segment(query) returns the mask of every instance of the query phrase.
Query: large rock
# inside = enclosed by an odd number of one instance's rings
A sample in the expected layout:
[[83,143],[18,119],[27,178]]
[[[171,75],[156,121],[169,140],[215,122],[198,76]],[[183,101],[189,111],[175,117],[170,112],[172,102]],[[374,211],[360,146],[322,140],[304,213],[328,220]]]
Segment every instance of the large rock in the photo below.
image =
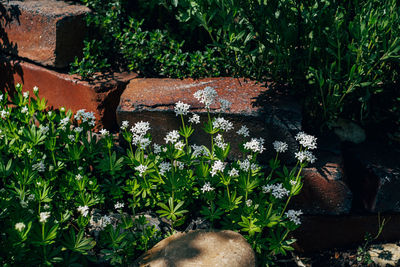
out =
[[251,247],[241,235],[235,232],[227,230],[221,231],[213,231],[198,230],[185,233],[181,233],[175,234],[161,241],[143,255],[135,262],[134,266],[147,267],[185,267],[189,266],[204,267],[248,267],[255,266],[255,254]]
[[361,210],[365,210],[373,212],[400,212],[400,148],[393,146],[387,146],[380,142],[368,141],[361,145],[346,145],[344,151],[346,171],[349,178],[349,184],[354,194],[355,208]]
[[0,19],[0,46],[3,51],[31,60],[42,65],[60,68],[68,67],[69,63],[72,62],[75,56],[80,56],[83,48],[83,40],[85,35],[86,23],[84,17],[90,10],[86,7],[81,5],[67,3],[63,1],[47,0],[39,1],[0,1],[0,8],[3,15]]
[[315,152],[317,160],[313,167],[306,168],[302,171],[302,175],[304,184],[302,189],[299,195],[293,198],[291,206],[297,209],[301,209],[304,214],[313,215],[323,214],[332,215],[346,214],[350,213],[352,206],[352,193],[347,184],[345,174],[343,168],[343,160],[340,148],[340,143],[334,135],[318,140],[318,148]]
[[114,130],[117,126],[115,116],[115,112],[119,102],[119,98],[129,80],[134,78],[137,75],[126,73],[116,74],[112,77],[97,80],[89,83],[81,80],[75,75],[62,74],[45,68],[40,66],[22,61],[16,61],[6,57],[0,57],[0,91],[6,91],[13,92],[16,83],[21,83],[23,86],[23,91],[29,91],[33,96],[33,86],[39,86],[40,97],[45,97],[48,101],[48,105],[57,108],[64,107],[75,112],[80,109],[85,109],[88,111],[94,112],[99,126]]
[[[278,95],[271,101],[265,97],[265,92],[269,90],[261,84],[253,81],[233,78],[208,78],[198,80],[188,79],[181,80],[175,79],[136,79],[131,81],[122,95],[117,112],[117,118],[120,125],[122,121],[127,120],[131,125],[140,121],[149,121],[152,128],[151,132],[154,142],[163,144],[166,133],[172,130],[179,129],[181,121],[174,113],[174,106],[179,100],[191,105],[190,111],[200,114],[202,124],[195,127],[195,134],[190,138],[192,143],[209,145],[209,137],[202,130],[203,124],[207,119],[207,115],[203,105],[196,100],[193,95],[197,91],[203,89],[208,86],[213,87],[218,93],[219,98],[226,99],[232,103],[231,109],[219,114],[233,122],[234,130],[223,135],[226,141],[231,142],[232,154],[236,156],[240,153],[237,145],[244,140],[235,133],[242,125],[246,125],[250,130],[251,137],[264,137],[266,150],[262,155],[262,161],[266,162],[274,156],[272,141],[279,140],[288,142],[290,151],[282,155],[286,162],[293,159],[293,152],[298,148],[294,136],[301,128],[301,107],[294,99],[284,95]],[[214,116],[218,111],[219,105],[214,105],[210,107]]]

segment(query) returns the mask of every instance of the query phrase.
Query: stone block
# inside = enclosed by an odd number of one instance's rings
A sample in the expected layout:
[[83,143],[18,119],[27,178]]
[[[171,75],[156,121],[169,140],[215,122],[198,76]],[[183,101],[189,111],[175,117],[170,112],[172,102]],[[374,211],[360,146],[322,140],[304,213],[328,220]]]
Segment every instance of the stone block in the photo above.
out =
[[210,266],[233,267],[240,267],[244,266],[251,267],[256,265],[255,254],[250,245],[241,234],[229,230],[217,231],[196,230],[185,233],[177,233],[161,241],[139,258],[133,265],[139,267],[180,267],[191,266],[206,267]]
[[81,81],[78,76],[60,73],[28,62],[11,60],[9,57],[0,57],[0,90],[3,91],[13,92],[16,83],[21,83],[23,86],[23,91],[30,91],[31,96],[33,93],[33,87],[38,85],[40,97],[45,97],[48,101],[48,105],[57,108],[64,107],[75,112],[80,109],[85,109],[88,111],[94,112],[98,123],[98,127],[103,127],[112,130],[117,128],[115,113],[119,102],[119,98],[128,82],[136,76],[135,74],[124,73],[116,74],[107,78],[101,79],[91,82]]
[[[282,155],[293,162],[293,152],[298,148],[294,136],[301,128],[301,109],[298,103],[288,96],[278,96],[273,102],[265,99],[263,93],[269,89],[260,84],[249,80],[230,78],[207,78],[197,80],[189,79],[180,80],[176,79],[135,79],[130,82],[121,97],[120,104],[117,110],[117,119],[120,126],[123,120],[129,121],[131,125],[140,121],[148,121],[152,127],[151,132],[154,142],[163,144],[166,133],[172,130],[179,129],[181,121],[174,113],[174,106],[176,102],[181,101],[191,105],[190,111],[199,114],[201,118],[201,124],[195,126],[195,133],[191,138],[190,143],[209,145],[209,137],[202,130],[203,124],[207,119],[207,114],[204,106],[195,99],[193,95],[196,91],[203,89],[208,86],[213,87],[218,93],[219,98],[226,99],[232,103],[230,110],[219,113],[225,118],[233,122],[234,130],[223,134],[225,141],[230,142],[233,156],[239,156],[238,144],[244,140],[236,132],[242,125],[246,125],[250,130],[250,137],[264,137],[266,150],[261,156],[261,161],[266,162],[274,156],[272,142],[276,140],[285,141],[289,143],[289,151]],[[217,115],[219,105],[212,105],[211,109],[212,115]]]
[[[343,159],[340,150],[340,142],[333,137],[328,138],[324,138],[318,141],[318,148],[315,152],[317,160],[313,167],[306,168],[302,171],[302,175],[304,184],[302,189],[299,195],[293,198],[291,205],[292,208],[302,210],[304,214],[312,215],[325,214],[330,215],[349,214],[352,208],[352,193],[347,184],[343,166]],[[331,145],[336,143],[336,147]]]
[[0,1],[0,9],[3,16],[0,19],[0,47],[3,52],[9,53],[35,62],[45,66],[60,68],[68,67],[70,62],[72,62],[75,56],[81,56],[86,29],[85,14],[91,11],[87,7],[80,5],[67,3],[63,1],[47,0],[42,0],[38,1]]
[[349,184],[354,194],[355,208],[359,210],[366,210],[372,212],[400,212],[400,147],[384,145],[381,141],[367,141],[361,145],[346,145],[344,152],[345,165],[349,180]]

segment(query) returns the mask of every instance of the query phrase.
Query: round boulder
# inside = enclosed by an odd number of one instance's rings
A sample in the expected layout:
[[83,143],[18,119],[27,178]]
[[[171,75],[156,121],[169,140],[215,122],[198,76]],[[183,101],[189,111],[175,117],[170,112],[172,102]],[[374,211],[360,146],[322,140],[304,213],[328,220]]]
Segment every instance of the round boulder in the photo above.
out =
[[177,233],[161,241],[135,261],[133,266],[148,267],[187,267],[185,266],[208,267],[216,266],[223,267],[225,266],[230,267],[255,266],[255,254],[251,247],[244,237],[238,233],[228,230],[216,231],[197,230],[186,233]]

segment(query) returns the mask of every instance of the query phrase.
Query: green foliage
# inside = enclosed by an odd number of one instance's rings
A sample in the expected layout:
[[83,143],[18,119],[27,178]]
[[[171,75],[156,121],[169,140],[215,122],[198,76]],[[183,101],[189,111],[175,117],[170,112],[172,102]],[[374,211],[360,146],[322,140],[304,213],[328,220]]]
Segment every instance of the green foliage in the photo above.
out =
[[[213,117],[208,108],[208,119],[204,124],[204,130],[210,137],[211,145],[193,145],[189,142],[194,131],[193,124],[200,123],[200,117],[187,118],[187,105],[178,102],[175,107],[182,123],[180,129],[167,133],[164,145],[151,145],[150,124],[140,121],[128,129],[128,122],[122,122],[121,135],[129,143],[127,148],[115,149],[114,136],[104,129],[94,133],[95,119],[93,113],[80,110],[74,115],[64,109],[46,111],[46,100],[39,97],[38,89],[34,89],[34,97],[22,91],[22,85],[17,85],[15,95],[10,100],[8,94],[0,95],[0,193],[0,264],[6,266],[33,265],[87,265],[91,262],[105,261],[113,265],[127,265],[165,236],[184,229],[198,218],[209,221],[213,228],[229,229],[240,232],[258,252],[260,262],[271,264],[277,255],[284,254],[291,249],[292,240],[287,235],[299,226],[301,211],[286,210],[291,198],[298,194],[302,185],[300,173],[307,163],[315,160],[309,150],[305,158],[298,157],[298,163],[290,170],[281,165],[277,155],[270,163],[269,175],[264,175],[266,168],[258,164],[257,157],[264,149],[263,139],[237,136],[242,139],[241,149],[243,153],[238,160],[228,160],[231,146],[224,142],[224,135],[233,130],[233,124],[220,116]],[[170,230],[163,234],[140,215],[149,211],[158,214],[170,223]],[[196,93],[195,98],[217,97],[215,90],[209,87]],[[307,148],[303,142],[299,153],[306,153]]]

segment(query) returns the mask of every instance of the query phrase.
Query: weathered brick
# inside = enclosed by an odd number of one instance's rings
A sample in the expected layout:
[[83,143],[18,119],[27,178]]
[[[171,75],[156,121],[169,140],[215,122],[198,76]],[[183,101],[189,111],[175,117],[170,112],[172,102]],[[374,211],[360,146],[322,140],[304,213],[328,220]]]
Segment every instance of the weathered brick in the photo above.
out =
[[68,66],[75,56],[80,56],[83,48],[83,41],[86,29],[86,25],[84,17],[90,10],[86,7],[81,5],[67,3],[63,1],[47,0],[42,0],[38,1],[0,1],[0,9],[3,16],[0,17],[0,46],[2,51],[28,59],[45,66],[49,66],[59,68],[63,68]]
[[[247,80],[231,78],[207,78],[198,80],[188,79],[183,80],[171,79],[136,79],[131,81],[122,95],[117,112],[118,124],[127,119],[131,125],[139,121],[149,121],[152,128],[151,132],[153,139],[156,143],[165,143],[163,139],[168,131],[179,129],[181,123],[174,113],[174,106],[176,102],[181,101],[191,105],[191,111],[201,115],[201,125],[195,126],[195,133],[191,138],[191,143],[204,144],[209,144],[209,137],[202,131],[203,124],[207,119],[207,113],[202,104],[194,98],[193,93],[208,86],[215,88],[220,98],[230,101],[232,105],[229,111],[221,112],[222,116],[233,122],[235,130],[224,134],[225,140],[231,143],[233,155],[239,155],[238,145],[243,139],[235,133],[243,124],[249,128],[252,137],[264,137],[266,150],[262,155],[261,160],[266,162],[274,155],[272,144],[273,140],[281,140],[289,143],[290,151],[286,155],[292,155],[297,146],[294,136],[301,128],[301,108],[296,102],[285,97],[281,97],[281,101],[270,102],[263,95],[268,89],[261,84]],[[216,113],[219,105],[211,105],[212,113]]]
[[127,73],[117,74],[106,79],[98,80],[91,82],[82,81],[75,75],[71,75],[59,73],[34,64],[22,61],[14,61],[7,57],[0,57],[0,90],[13,92],[16,83],[23,83],[23,91],[29,91],[32,95],[34,86],[38,86],[40,90],[40,97],[45,97],[48,101],[48,105],[55,108],[64,107],[75,112],[80,109],[84,109],[94,112],[98,121],[100,127],[104,127],[108,129],[113,129],[117,127],[115,115],[115,112],[119,102],[119,98],[129,80],[137,75]]
[[313,166],[305,168],[301,174],[304,182],[303,187],[299,195],[293,198],[291,204],[291,208],[302,210],[304,214],[313,215],[325,214],[332,215],[349,214],[352,208],[352,200],[353,196],[351,190],[347,184],[346,177],[343,166],[343,158],[341,153],[339,140],[333,136],[318,138],[318,147],[315,152],[317,159]]

